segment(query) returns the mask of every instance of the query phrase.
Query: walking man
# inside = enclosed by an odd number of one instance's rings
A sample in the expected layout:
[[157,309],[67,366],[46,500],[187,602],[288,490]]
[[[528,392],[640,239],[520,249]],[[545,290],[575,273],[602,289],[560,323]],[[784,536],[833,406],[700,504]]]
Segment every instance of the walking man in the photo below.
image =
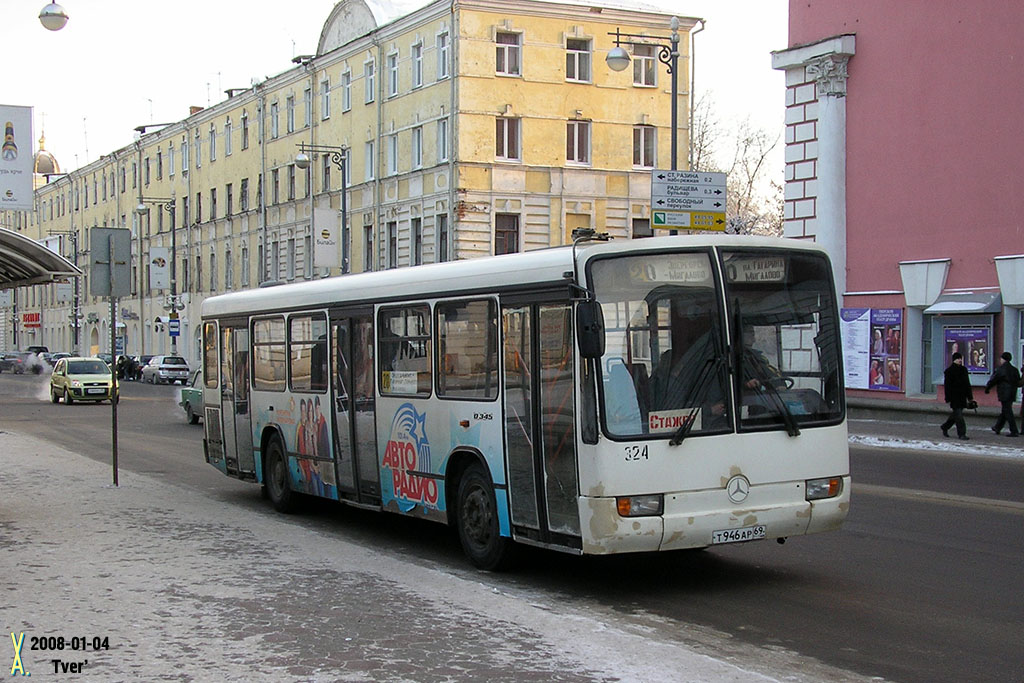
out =
[[1011,362],[1012,356],[1010,352],[1004,352],[1001,356],[1001,362],[986,385],[985,391],[986,395],[994,385],[997,391],[997,396],[1001,404],[1001,414],[992,428],[994,433],[999,434],[1005,423],[1009,429],[1008,437],[1018,437],[1018,429],[1012,407],[1018,385],[1020,381],[1020,374]]
[[959,352],[953,352],[951,365],[944,371],[944,385],[945,401],[950,404],[951,414],[941,426],[941,430],[944,436],[949,436],[948,429],[955,424],[958,438],[965,440],[969,439],[966,432],[966,424],[962,413],[968,402],[974,400],[968,372],[963,363],[963,355]]

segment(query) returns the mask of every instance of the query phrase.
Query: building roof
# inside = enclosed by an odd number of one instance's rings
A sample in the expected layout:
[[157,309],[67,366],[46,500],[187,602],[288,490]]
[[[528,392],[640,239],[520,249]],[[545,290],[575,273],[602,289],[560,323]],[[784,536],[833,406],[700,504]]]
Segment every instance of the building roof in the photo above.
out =
[[0,289],[47,283],[68,277],[80,275],[82,271],[62,256],[51,251],[41,244],[15,232],[5,229],[0,229]]

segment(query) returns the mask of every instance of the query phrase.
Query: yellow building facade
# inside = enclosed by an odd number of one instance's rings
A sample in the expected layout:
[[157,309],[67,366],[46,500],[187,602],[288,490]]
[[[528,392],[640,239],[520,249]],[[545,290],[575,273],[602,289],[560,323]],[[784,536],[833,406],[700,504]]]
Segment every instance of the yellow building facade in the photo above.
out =
[[[616,73],[604,64],[616,30],[666,40],[671,16],[634,9],[538,1],[440,0],[381,26],[363,0],[338,2],[323,27],[316,55],[295,57],[293,68],[248,88],[228,91],[226,99],[175,122],[144,127],[135,142],[37,188],[35,212],[3,218],[3,224],[37,239],[60,235],[63,253],[87,270],[90,227],[127,227],[133,231],[132,295],[118,300],[116,319],[125,354],[168,353],[168,290],[150,288],[151,250],[172,247],[181,321],[178,351],[192,362],[199,358],[199,306],[205,297],[276,280],[292,281],[569,244],[574,228],[592,227],[621,239],[650,234],[650,169],[670,166],[670,78],[654,47],[633,48],[632,68]],[[87,274],[76,288],[51,284],[19,290],[5,310],[7,349],[41,343],[55,350],[89,353],[110,350],[109,302],[89,295]],[[697,20],[680,17],[679,145],[688,146],[688,34]],[[328,227],[338,238],[332,266],[314,259],[316,238]],[[295,160],[304,145],[315,150],[305,171]],[[24,327],[25,314],[38,312],[38,327]],[[346,202],[342,218],[343,167]]]

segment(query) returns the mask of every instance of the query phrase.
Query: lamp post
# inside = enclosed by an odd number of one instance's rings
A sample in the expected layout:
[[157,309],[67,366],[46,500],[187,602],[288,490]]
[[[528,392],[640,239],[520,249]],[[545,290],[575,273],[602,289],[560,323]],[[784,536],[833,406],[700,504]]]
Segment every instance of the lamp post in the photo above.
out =
[[[135,213],[141,218],[149,213],[148,203],[160,205],[170,213],[171,247],[171,256],[170,293],[164,306],[165,310],[169,311],[169,320],[178,321],[178,312],[184,309],[184,305],[179,300],[177,292],[176,269],[176,239],[175,208],[176,198],[173,194],[171,198],[140,197],[139,203],[135,209]],[[171,355],[177,355],[177,335],[171,335]]]
[[621,33],[618,28],[608,35],[615,37],[615,47],[608,51],[606,62],[610,69],[618,72],[627,68],[631,60],[629,53],[622,45],[637,46],[653,46],[658,48],[658,60],[667,66],[671,79],[671,170],[678,170],[678,91],[679,21],[677,17],[672,17],[670,25],[672,32],[667,39],[663,37],[651,37],[640,34]]
[[[338,241],[342,243],[341,271],[345,273],[344,255],[347,251],[347,245],[344,241],[348,238],[347,223],[347,182],[346,177],[347,151],[346,147],[326,145],[316,145],[299,143],[300,150],[294,160],[297,167],[303,170],[310,168],[312,161],[312,155],[321,154],[327,154],[331,162],[336,165],[341,175],[341,233]],[[314,231],[314,212],[310,210],[312,242],[315,246],[316,235]],[[311,197],[316,193],[311,191]],[[314,183],[311,177],[309,182]]]
[[44,28],[51,31],[57,31],[62,29],[66,24],[69,18],[62,6],[52,1],[42,9],[38,17]]

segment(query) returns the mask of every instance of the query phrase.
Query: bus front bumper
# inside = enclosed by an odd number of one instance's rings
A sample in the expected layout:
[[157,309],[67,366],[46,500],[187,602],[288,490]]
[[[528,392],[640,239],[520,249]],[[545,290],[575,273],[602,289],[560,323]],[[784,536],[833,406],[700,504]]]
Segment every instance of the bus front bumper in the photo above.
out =
[[615,497],[581,497],[580,505],[583,552],[587,554],[605,554],[701,548],[748,538],[755,540],[783,538],[838,529],[848,514],[851,481],[847,475],[840,494],[833,498],[805,501],[803,482],[787,482],[752,486],[747,499],[740,504],[731,503],[723,489],[665,494],[663,514],[655,516],[623,517],[618,514]]

